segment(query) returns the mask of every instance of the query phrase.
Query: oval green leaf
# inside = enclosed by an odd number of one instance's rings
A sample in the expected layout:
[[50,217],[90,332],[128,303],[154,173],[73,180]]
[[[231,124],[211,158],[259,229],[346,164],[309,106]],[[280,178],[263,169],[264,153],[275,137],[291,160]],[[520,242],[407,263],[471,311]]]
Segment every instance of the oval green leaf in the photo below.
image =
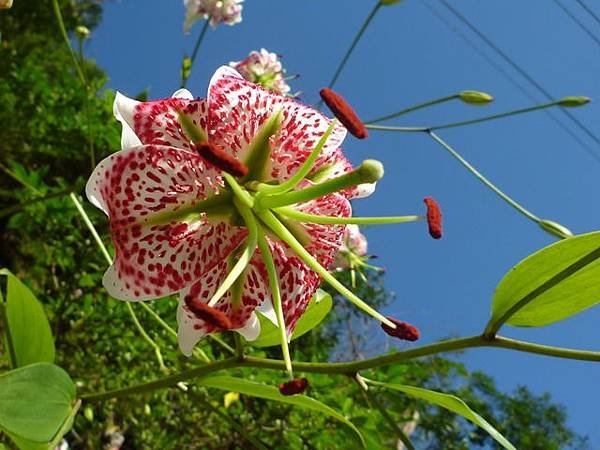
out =
[[23,283],[8,270],[2,268],[0,275],[7,275],[7,294],[6,313],[16,360],[16,366],[20,367],[39,362],[54,363],[55,353],[55,347],[50,326],[42,306],[27,286]]
[[286,396],[282,395],[276,387],[254,382],[239,378],[223,376],[215,376],[213,377],[200,378],[199,382],[202,386],[215,388],[227,391],[231,391],[255,397],[272,400],[297,406],[328,415],[348,426],[358,437],[363,447],[365,447],[365,442],[361,433],[355,425],[343,415],[339,412],[328,406],[310,397],[303,395]]
[[506,449],[511,450],[517,449],[490,424],[484,419],[472,410],[469,407],[464,401],[455,396],[425,389],[406,385],[386,383],[365,379],[366,383],[399,391],[412,397],[426,401],[460,415],[483,429],[495,440]]
[[62,369],[55,365],[47,363],[38,363],[10,371],[0,375],[0,428],[20,443],[28,442],[32,445],[37,444],[53,443],[68,430],[77,406],[75,402],[75,387],[69,375]]
[[[324,291],[319,289],[312,298],[305,312],[300,318],[292,335],[291,340],[297,339],[321,323],[331,309],[333,304],[331,295]],[[258,338],[254,341],[249,342],[250,345],[258,347],[266,347],[279,345],[280,343],[278,328],[269,320],[259,314],[259,318],[261,326],[261,333]]]
[[531,255],[512,268],[498,284],[493,298],[491,323],[506,323],[514,326],[527,327],[535,327],[544,326],[565,319],[597,304],[600,300],[600,231],[568,238],[553,244]]

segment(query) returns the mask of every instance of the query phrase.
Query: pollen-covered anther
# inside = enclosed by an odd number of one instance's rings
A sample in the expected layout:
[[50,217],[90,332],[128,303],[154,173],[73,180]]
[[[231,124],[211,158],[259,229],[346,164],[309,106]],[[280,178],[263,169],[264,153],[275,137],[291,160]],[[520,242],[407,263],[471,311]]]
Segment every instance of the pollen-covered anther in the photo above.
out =
[[352,108],[343,97],[329,88],[324,88],[320,90],[320,95],[322,99],[336,117],[347,129],[352,135],[360,139],[368,138],[368,132],[363,122]]
[[410,324],[396,319],[392,317],[386,317],[397,327],[394,329],[384,323],[381,324],[382,329],[389,335],[403,340],[411,341],[415,341],[419,339],[420,333],[418,329],[414,326]]
[[203,157],[204,159],[220,169],[236,177],[245,177],[248,173],[248,167],[244,164],[215,144],[207,142],[202,142],[195,145],[195,149],[199,155]]
[[309,383],[306,378],[297,378],[289,381],[285,383],[279,384],[279,391],[282,395],[286,396],[290,396],[302,393],[307,389]]
[[206,304],[194,298],[190,295],[186,295],[184,299],[187,308],[198,318],[216,327],[220,330],[228,330],[233,328],[233,324],[227,315],[221,311]]
[[423,200],[427,207],[427,220],[430,236],[435,239],[440,239],[442,236],[442,215],[440,207],[436,200],[430,197],[427,197]]

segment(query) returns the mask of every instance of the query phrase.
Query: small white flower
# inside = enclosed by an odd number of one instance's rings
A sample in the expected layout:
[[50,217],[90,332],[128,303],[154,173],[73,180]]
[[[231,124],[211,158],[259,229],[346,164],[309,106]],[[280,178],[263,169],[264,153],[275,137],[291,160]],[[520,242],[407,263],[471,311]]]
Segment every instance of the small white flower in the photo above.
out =
[[242,4],[243,0],[184,0],[184,5],[186,9],[186,15],[184,25],[184,31],[188,32],[192,25],[197,21],[201,19],[205,19],[210,21],[211,26],[216,27],[219,23],[224,23],[228,25],[233,25],[242,21]]
[[263,48],[259,51],[252,51],[244,60],[236,62],[230,62],[230,66],[237,70],[246,80],[259,84],[268,89],[277,93],[285,95],[289,93],[290,88],[285,79],[285,72],[277,54],[268,51]]

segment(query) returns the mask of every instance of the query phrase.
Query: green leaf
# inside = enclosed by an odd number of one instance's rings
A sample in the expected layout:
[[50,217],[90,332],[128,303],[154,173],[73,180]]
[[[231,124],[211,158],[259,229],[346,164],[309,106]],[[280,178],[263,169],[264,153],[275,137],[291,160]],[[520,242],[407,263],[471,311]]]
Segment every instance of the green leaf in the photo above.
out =
[[47,363],[36,363],[4,373],[0,377],[0,428],[10,436],[20,448],[33,449],[49,447],[60,439],[70,428],[75,414],[79,405],[75,400],[75,386],[67,373],[58,366]]
[[459,398],[455,396],[425,389],[406,385],[385,383],[366,379],[365,380],[368,384],[375,385],[399,391],[412,397],[423,400],[441,407],[460,415],[486,431],[489,435],[506,449],[511,450],[517,449],[490,424],[484,419],[468,407],[466,403]]
[[493,298],[491,323],[505,323],[516,326],[527,327],[544,326],[565,319],[597,304],[600,300],[600,231],[569,238],[551,245],[531,255],[512,268],[498,284]]
[[17,368],[39,362],[54,362],[55,354],[54,342],[49,324],[41,304],[24,284],[8,270],[2,268],[0,275],[8,276],[6,312],[17,364]]
[[[292,335],[291,340],[297,339],[318,325],[327,315],[331,309],[333,303],[331,295],[324,291],[319,289],[312,298],[305,312],[300,318]],[[259,314],[259,318],[261,327],[261,335],[254,341],[249,342],[250,345],[258,347],[266,347],[278,345],[280,344],[278,329],[274,324],[263,316]]]
[[343,415],[330,407],[310,397],[303,395],[286,396],[282,395],[276,387],[250,381],[238,378],[223,376],[200,378],[199,383],[204,386],[220,389],[227,391],[232,391],[251,396],[271,400],[273,400],[297,406],[328,415],[343,423],[355,432],[364,448],[365,442],[363,436],[356,426]]

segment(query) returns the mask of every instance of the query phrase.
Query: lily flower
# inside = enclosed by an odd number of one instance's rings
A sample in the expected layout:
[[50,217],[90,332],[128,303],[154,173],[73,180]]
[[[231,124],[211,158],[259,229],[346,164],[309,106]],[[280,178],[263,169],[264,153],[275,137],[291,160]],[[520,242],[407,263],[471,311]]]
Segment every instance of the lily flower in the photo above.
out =
[[[170,99],[141,103],[117,93],[114,106],[115,116],[123,124],[122,150],[100,162],[87,184],[86,191],[89,200],[109,216],[111,235],[116,251],[114,263],[106,272],[102,282],[111,296],[124,300],[145,300],[181,293],[178,314],[180,347],[186,355],[206,333],[223,331],[223,324],[251,340],[259,334],[259,323],[253,311],[258,307],[272,320],[276,320],[272,297],[279,297],[288,338],[324,275],[314,269],[330,265],[342,241],[345,224],[302,223],[286,217],[284,207],[302,214],[345,218],[351,215],[350,199],[372,190],[355,187],[376,181],[380,171],[375,163],[353,170],[339,148],[346,134],[345,128],[316,111],[293,100],[266,90],[245,80],[232,68],[222,67],[213,75],[206,99],[195,100],[187,90],[180,90]],[[217,158],[222,152],[249,167],[248,175],[236,179],[228,173],[229,165]],[[207,146],[216,150],[217,159],[204,158],[198,150]],[[190,123],[203,136],[194,138]],[[272,259],[272,268],[265,264],[266,252]],[[197,308],[197,302],[206,303],[209,308]],[[244,204],[249,198],[253,207]],[[211,314],[213,308],[222,314]],[[274,267],[274,277],[268,273]]]
[[268,51],[263,48],[259,51],[252,51],[244,60],[236,62],[230,62],[230,66],[236,70],[247,80],[260,85],[271,91],[284,95],[290,93],[290,87],[286,81],[285,72],[277,54]]
[[243,0],[184,0],[184,5],[186,10],[186,14],[184,24],[184,31],[187,33],[193,24],[197,21],[202,19],[209,20],[212,27],[216,27],[220,22],[231,26],[242,21],[242,4]]

